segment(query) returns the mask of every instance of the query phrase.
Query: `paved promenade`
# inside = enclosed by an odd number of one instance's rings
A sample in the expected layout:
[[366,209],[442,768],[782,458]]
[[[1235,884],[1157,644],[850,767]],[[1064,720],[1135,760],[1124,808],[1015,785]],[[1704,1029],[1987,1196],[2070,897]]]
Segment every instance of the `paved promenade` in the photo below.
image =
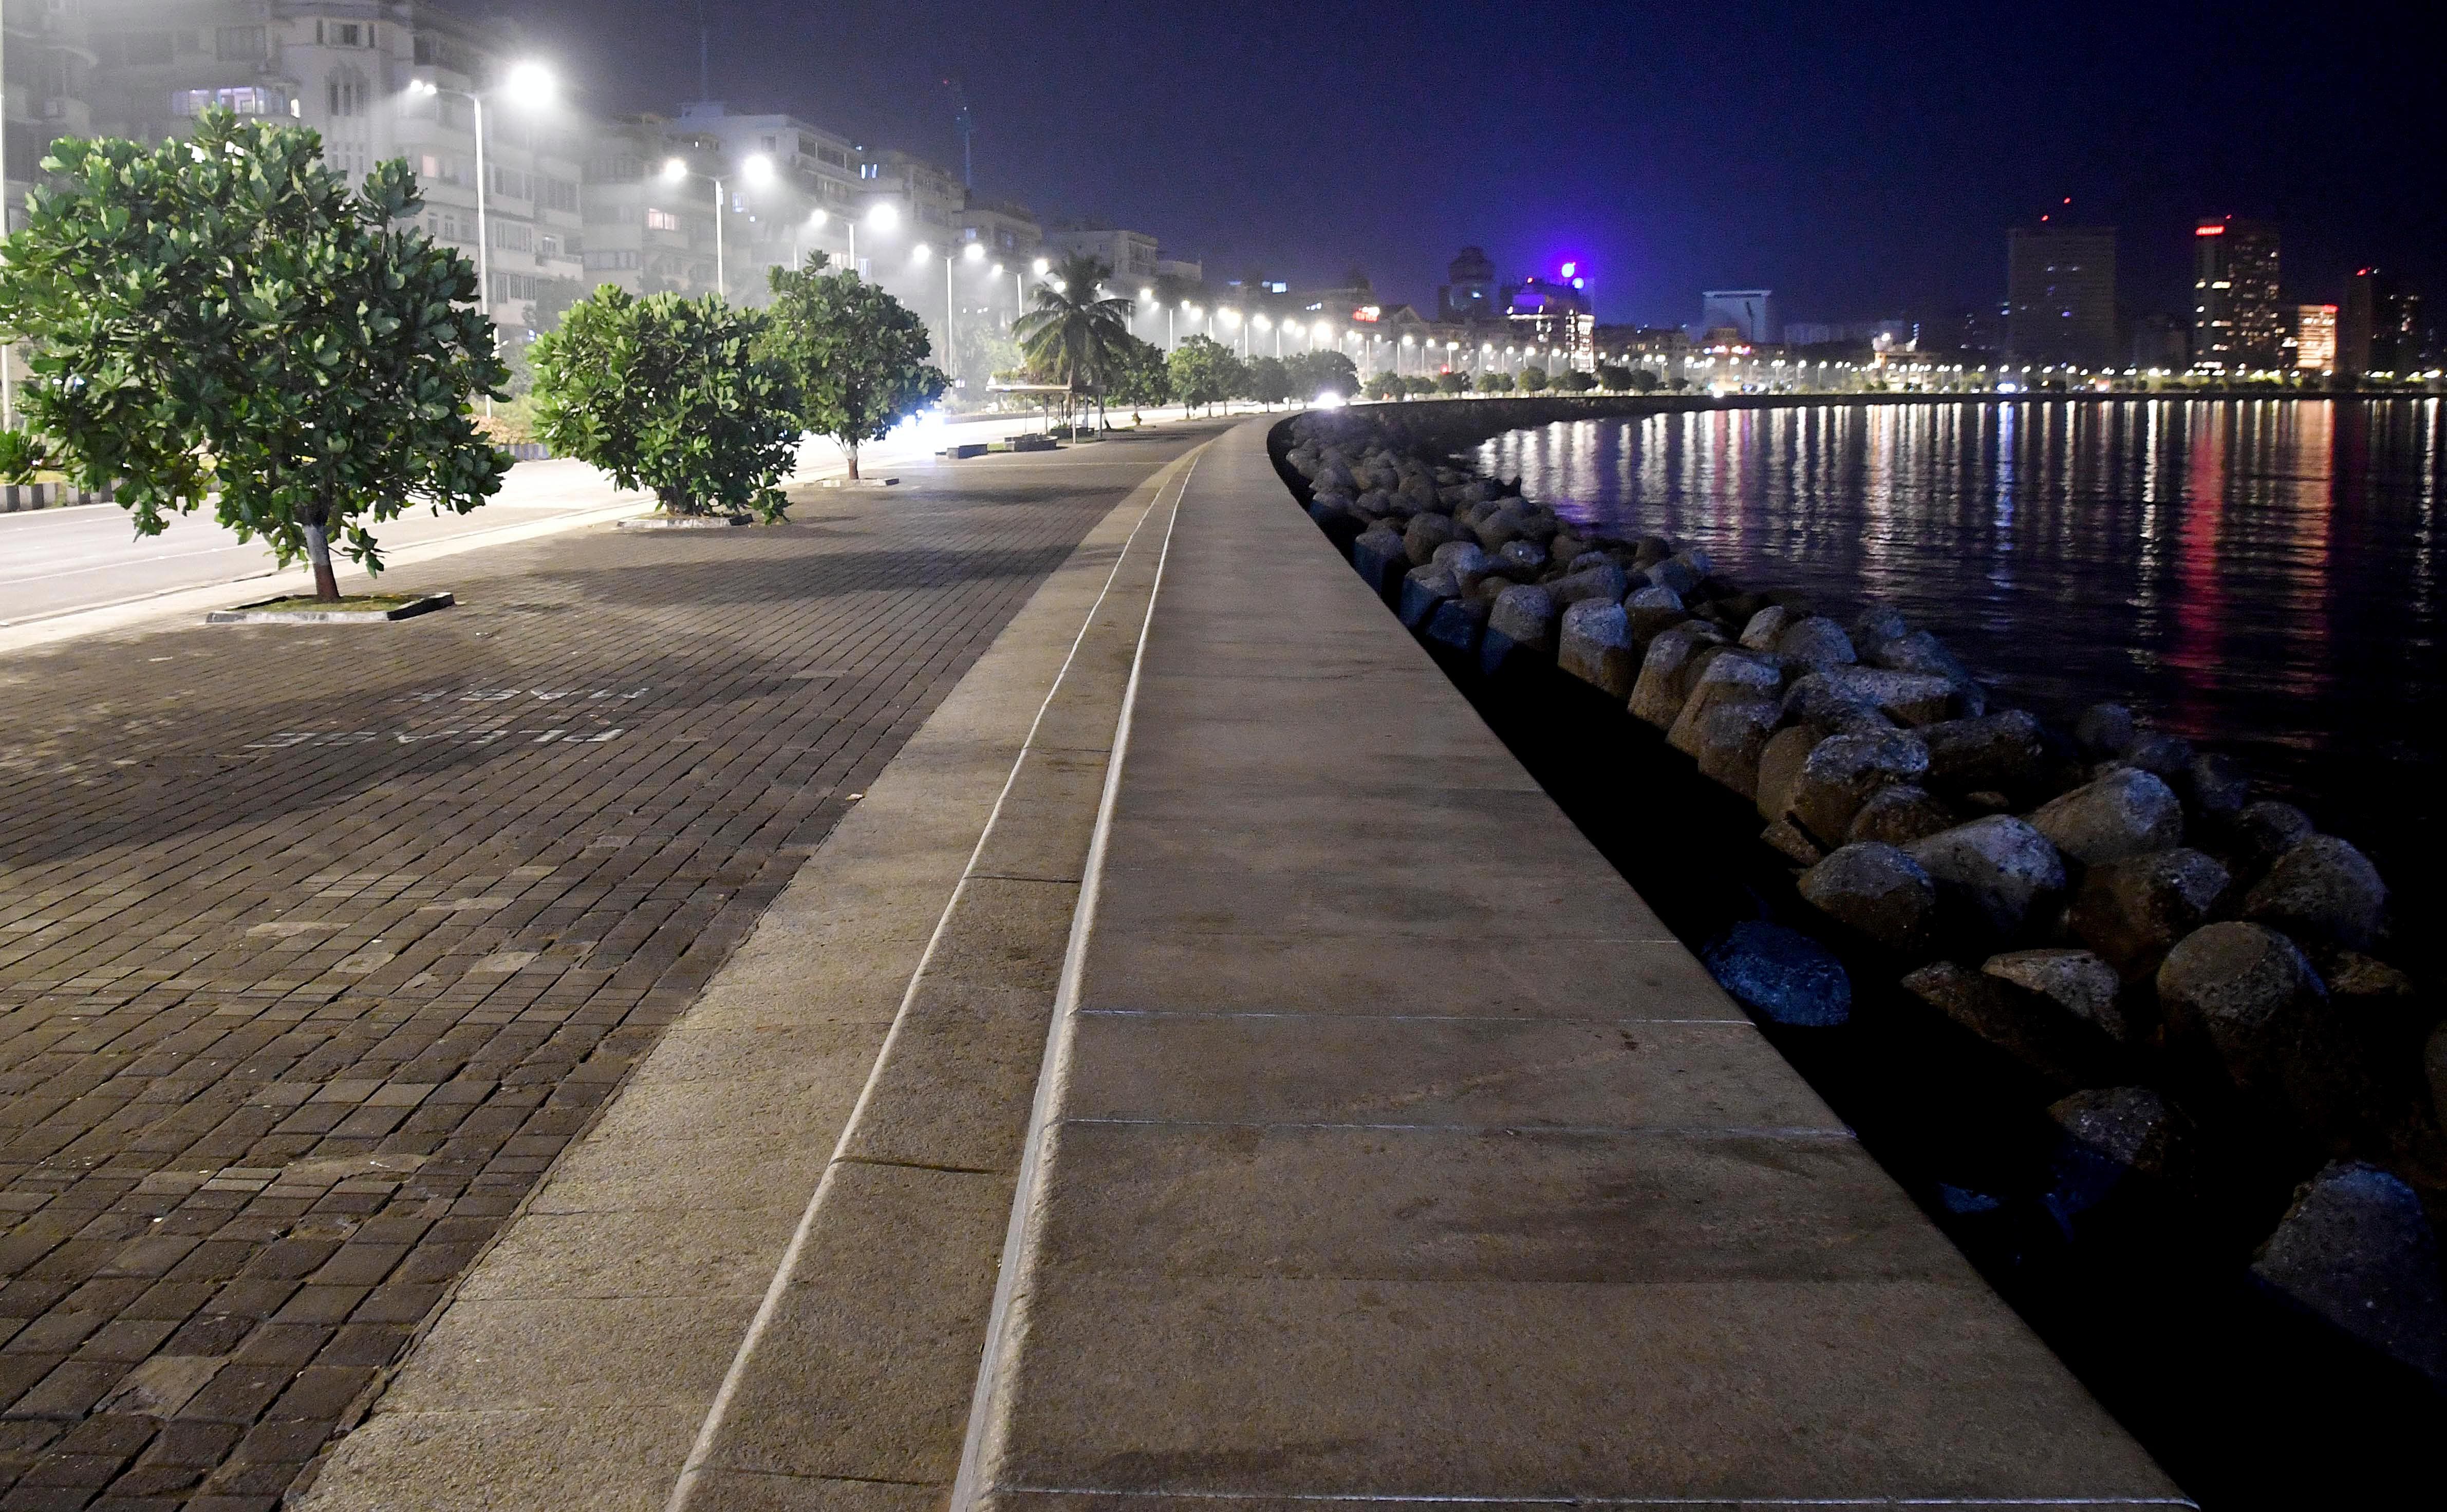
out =
[[813,495],[792,527],[686,539],[586,535],[417,572],[470,605],[383,634],[197,629],[85,643],[13,664],[0,865],[0,1050],[8,1182],[1,1507],[266,1509],[285,1494],[299,1512],[891,1512],[1473,1502],[1686,1506],[2188,1504],[1888,1180],[1531,780],[1284,495],[1255,423],[913,471],[906,490]]
[[389,581],[456,590],[464,608],[382,630],[175,625],[12,654],[0,689],[0,1507],[270,1508],[363,1401],[552,1165],[1014,615],[1126,496],[1200,433],[1185,430],[1063,452],[902,469],[902,489],[806,493],[789,526],[682,537],[594,532],[399,570]]

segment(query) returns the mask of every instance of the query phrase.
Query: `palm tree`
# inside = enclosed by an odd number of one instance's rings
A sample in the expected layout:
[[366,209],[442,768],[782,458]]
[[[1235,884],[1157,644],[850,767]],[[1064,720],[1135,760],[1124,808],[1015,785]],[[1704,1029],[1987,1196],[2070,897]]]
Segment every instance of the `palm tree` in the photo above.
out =
[[1016,322],[1013,331],[1031,371],[1049,381],[1068,384],[1075,390],[1098,394],[1124,361],[1129,337],[1128,323],[1133,305],[1128,297],[1105,296],[1100,284],[1111,270],[1090,255],[1074,255],[1065,257],[1035,292],[1035,307]]

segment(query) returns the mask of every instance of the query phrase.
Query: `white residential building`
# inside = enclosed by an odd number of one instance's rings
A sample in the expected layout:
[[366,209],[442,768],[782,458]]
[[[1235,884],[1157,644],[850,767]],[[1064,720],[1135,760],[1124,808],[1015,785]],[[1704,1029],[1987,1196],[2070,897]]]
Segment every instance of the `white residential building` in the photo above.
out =
[[[520,50],[513,33],[466,21],[418,0],[85,0],[94,65],[88,93],[92,130],[148,142],[183,134],[207,107],[295,121],[322,133],[327,162],[355,179],[390,158],[405,158],[418,172],[427,197],[426,228],[487,268],[487,309],[498,324],[514,332],[583,289],[578,139],[586,128],[556,106],[527,109],[499,90]],[[479,253],[474,93],[484,95],[486,191],[483,215],[491,245]]]

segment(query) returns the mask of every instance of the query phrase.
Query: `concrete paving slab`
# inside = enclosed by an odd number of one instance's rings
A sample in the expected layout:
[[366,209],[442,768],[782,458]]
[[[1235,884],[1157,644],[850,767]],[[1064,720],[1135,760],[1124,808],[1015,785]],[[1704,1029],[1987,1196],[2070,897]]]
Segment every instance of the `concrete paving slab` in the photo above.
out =
[[[1014,1188],[1011,1177],[844,1162],[830,1177],[825,1222],[816,1226],[757,1348],[758,1369],[746,1373],[726,1405],[724,1430],[701,1463],[704,1468],[948,1486],[954,1474],[995,1280],[995,1263]],[[958,1285],[923,1284],[937,1276],[958,1278]]]
[[1082,1013],[1072,1029],[1077,1050],[1067,1096],[1071,1118],[1267,1125],[1312,1123],[1489,1129],[1803,1128],[1840,1132],[1843,1125],[1744,1021],[1650,1025],[1522,1019],[1414,1020],[1304,1014]]
[[[343,1505],[365,1512],[537,1512],[541,1509],[583,1506],[590,1512],[659,1512],[668,1494],[669,1465],[684,1452],[701,1413],[689,1408],[631,1408],[380,1413],[351,1432],[306,1496],[307,1506]],[[573,1487],[584,1487],[583,1501],[567,1501]]]
[[[727,1360],[701,1346],[706,1338],[738,1337],[755,1309],[755,1296],[572,1298],[551,1297],[476,1298],[462,1295],[417,1347],[414,1369],[403,1371],[383,1400],[383,1410],[406,1413],[629,1406],[701,1408],[718,1386]],[[660,1370],[641,1372],[628,1367],[633,1351],[657,1359]]]
[[718,1469],[702,1472],[703,1499],[730,1512],[928,1512],[941,1504],[942,1489],[936,1485],[763,1474]]
[[535,1299],[611,1299],[633,1296],[758,1298],[769,1275],[776,1224],[738,1221],[679,1228],[659,1209],[601,1213],[531,1213],[503,1238],[460,1293],[461,1297],[483,1301]]
[[1046,1269],[1149,1271],[1167,1275],[1524,1283],[1896,1279],[1964,1281],[1960,1257],[1915,1209],[1890,1201],[1891,1184],[1847,1133],[1687,1129],[1570,1131],[1368,1125],[1156,1125],[1070,1120],[1061,1125],[1037,1201]]
[[[1142,936],[1131,950],[1091,954],[1082,968],[1078,999],[1083,1011],[1284,1011],[1389,1018],[1451,1017],[1687,1020],[1749,1023],[1690,954],[1664,931],[1506,940],[1499,949],[1478,939],[1405,932],[1292,932],[1273,919],[1242,930],[1185,928],[1174,937]],[[1302,964],[1297,975],[1280,971],[1280,959],[1296,951]]]
[[[975,860],[974,871],[978,878],[1077,883],[1084,878],[1085,860],[1108,771],[1104,751],[1037,746],[1022,755],[1013,786],[1013,799]],[[1120,702],[1115,698],[1107,718],[1117,721]]]
[[[880,1063],[859,1117],[845,1133],[839,1159],[1006,1174],[1016,1169],[1025,1142],[1027,1095],[1037,1075],[1053,1013],[1053,989],[1006,988],[941,982],[922,983],[909,1002],[890,1049]],[[1058,965],[1060,941],[1057,936],[1050,965]]]
[[[779,1226],[783,1235],[820,1178],[829,1151],[794,1142],[779,1143],[768,1135],[742,1135],[640,1146],[625,1143],[583,1142],[565,1152],[547,1183],[530,1200],[526,1212],[541,1214],[635,1211],[671,1214],[673,1224],[692,1221],[683,1216],[768,1211],[787,1215]],[[834,1092],[827,1103],[845,1120],[856,1096],[854,1088]],[[824,1109],[812,1109],[810,1125],[821,1126]]]
[[2062,1387],[2061,1369],[1979,1284],[1750,1281],[1635,1285],[1268,1279],[1068,1271],[1030,1276],[1014,1403],[1028,1430],[1008,1440],[983,1505],[999,1506],[1002,1488],[1190,1493],[1205,1501],[1280,1497],[1364,1499],[1827,1502],[1988,1498],[2127,1503],[2174,1495],[2149,1459],[2105,1417],[2034,1410]]

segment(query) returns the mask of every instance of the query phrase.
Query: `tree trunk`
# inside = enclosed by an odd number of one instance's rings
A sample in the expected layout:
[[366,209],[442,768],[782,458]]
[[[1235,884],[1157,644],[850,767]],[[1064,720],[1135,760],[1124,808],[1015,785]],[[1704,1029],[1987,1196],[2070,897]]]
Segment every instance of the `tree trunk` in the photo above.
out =
[[340,596],[330,555],[327,528],[322,522],[310,520],[303,522],[308,558],[313,571],[316,598],[325,601],[336,601]]
[[858,445],[851,443],[844,447],[847,460],[847,477],[850,482],[857,482],[861,480]]

